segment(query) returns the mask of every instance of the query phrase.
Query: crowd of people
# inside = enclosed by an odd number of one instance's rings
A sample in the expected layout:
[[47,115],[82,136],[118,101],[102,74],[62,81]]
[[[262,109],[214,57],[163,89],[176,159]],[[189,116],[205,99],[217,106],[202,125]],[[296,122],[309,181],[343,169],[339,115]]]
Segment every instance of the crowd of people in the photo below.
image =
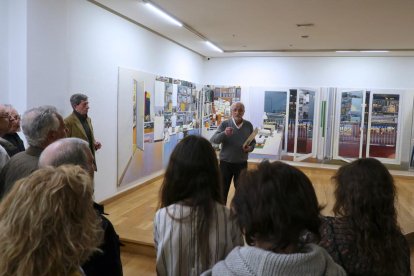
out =
[[334,217],[323,216],[312,183],[302,171],[285,163],[264,161],[255,168],[241,171],[230,209],[224,206],[224,197],[219,192],[221,178],[213,148],[207,140],[198,136],[188,136],[182,140],[173,151],[160,192],[161,203],[154,219],[154,236],[157,254],[156,265],[158,275],[201,275],[227,275],[410,275],[410,249],[398,225],[395,206],[396,194],[393,178],[382,163],[372,158],[360,159],[340,168],[334,177],[336,183]]
[[[94,152],[102,146],[94,140],[92,125],[87,113],[89,108],[86,95],[76,94],[71,97],[73,112],[69,117],[77,116],[66,122],[54,106],[41,106],[27,110],[23,115],[20,123],[20,116],[11,105],[0,105],[0,245],[0,275],[54,275],[123,276],[120,254],[120,240],[112,224],[104,215],[104,207],[93,201],[95,164]],[[20,125],[28,145],[27,150],[17,133],[20,129]],[[82,105],[83,109],[79,110],[78,105]]]
[[[396,201],[396,190],[393,178],[382,163],[372,158],[359,159],[338,169],[333,179],[335,183],[334,217],[323,216],[312,182],[301,170],[280,161],[264,161],[254,168],[247,169],[247,156],[254,149],[255,141],[244,142],[253,131],[251,123],[243,119],[244,106],[241,102],[231,106],[232,119],[222,122],[210,142],[201,136],[189,135],[180,141],[171,154],[159,195],[159,204],[154,219],[154,237],[156,256],[156,273],[160,275],[410,275],[410,249],[397,222]],[[102,147],[95,139],[91,121],[87,114],[89,108],[87,95],[75,94],[70,99],[74,111],[65,120],[52,105],[28,109],[21,117],[11,105],[0,105],[0,275],[122,275],[119,238],[111,222],[105,217],[103,206],[93,201],[95,164],[94,152]],[[236,189],[229,208],[225,205],[232,178]],[[223,144],[224,149],[219,162],[211,142]],[[26,149],[17,133],[21,128],[28,145]]]

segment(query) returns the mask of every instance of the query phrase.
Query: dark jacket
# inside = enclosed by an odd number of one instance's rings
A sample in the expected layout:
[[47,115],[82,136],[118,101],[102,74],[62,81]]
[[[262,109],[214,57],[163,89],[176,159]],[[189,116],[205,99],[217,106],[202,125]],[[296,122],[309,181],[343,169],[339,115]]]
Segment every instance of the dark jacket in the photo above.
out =
[[104,240],[99,248],[103,251],[94,253],[86,263],[81,266],[87,276],[123,276],[122,265],[120,255],[120,246],[121,244],[118,236],[111,222],[104,215],[104,210],[103,206],[96,203],[93,204],[95,209],[101,217],[102,221],[102,227],[104,231]]
[[[23,142],[22,140],[17,133],[9,133],[5,135],[4,134],[3,138],[11,143],[16,147],[18,151],[16,152],[20,152],[25,151],[25,147]],[[10,156],[11,158],[11,155]]]
[[0,144],[7,152],[10,157],[11,157],[16,154],[20,152],[19,148],[13,143],[4,137],[0,137]]

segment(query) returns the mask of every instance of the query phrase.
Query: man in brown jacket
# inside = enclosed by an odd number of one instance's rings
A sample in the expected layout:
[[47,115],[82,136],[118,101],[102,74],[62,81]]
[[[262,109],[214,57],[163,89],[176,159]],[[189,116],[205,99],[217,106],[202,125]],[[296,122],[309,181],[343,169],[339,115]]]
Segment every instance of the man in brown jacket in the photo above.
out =
[[84,140],[88,142],[89,147],[95,158],[95,151],[102,147],[101,143],[95,140],[93,130],[91,119],[88,116],[89,105],[88,98],[86,95],[78,93],[71,96],[70,101],[73,111],[69,116],[64,119],[65,124],[68,130],[68,134],[67,137],[76,137]]

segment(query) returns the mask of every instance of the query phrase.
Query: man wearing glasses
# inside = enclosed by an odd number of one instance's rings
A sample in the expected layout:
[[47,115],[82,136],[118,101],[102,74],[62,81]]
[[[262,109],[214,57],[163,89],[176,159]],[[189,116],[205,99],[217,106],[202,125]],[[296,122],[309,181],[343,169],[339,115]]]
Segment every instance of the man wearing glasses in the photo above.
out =
[[4,135],[1,140],[0,143],[6,150],[8,153],[10,157],[20,152],[25,151],[24,143],[17,133],[18,132],[20,131],[20,116],[17,111],[13,106],[9,105],[5,105],[9,114],[10,125],[7,134]]

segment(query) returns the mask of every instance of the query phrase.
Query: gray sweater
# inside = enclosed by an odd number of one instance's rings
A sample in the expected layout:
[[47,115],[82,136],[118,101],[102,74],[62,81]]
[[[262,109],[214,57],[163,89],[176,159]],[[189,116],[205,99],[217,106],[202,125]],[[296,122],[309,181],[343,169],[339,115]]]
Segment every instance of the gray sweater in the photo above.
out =
[[[210,140],[213,143],[218,144],[222,144],[222,148],[220,154],[220,160],[231,163],[242,163],[248,160],[248,153],[244,152],[242,147],[245,141],[253,131],[253,126],[248,120],[244,120],[242,125],[239,130],[235,124],[234,124],[232,118],[222,122],[215,133]],[[228,127],[233,127],[233,133],[231,136],[227,136],[224,131]],[[256,142],[254,139],[251,144],[250,142],[251,152],[254,149]]]
[[279,254],[252,246],[237,247],[231,251],[224,261],[219,262],[211,269],[200,275],[205,276],[211,275],[230,276],[277,275],[291,276],[302,275],[327,275],[325,276],[336,275],[341,276],[346,274],[342,267],[335,263],[326,251],[322,248],[314,244],[307,244],[303,253],[285,254]]

